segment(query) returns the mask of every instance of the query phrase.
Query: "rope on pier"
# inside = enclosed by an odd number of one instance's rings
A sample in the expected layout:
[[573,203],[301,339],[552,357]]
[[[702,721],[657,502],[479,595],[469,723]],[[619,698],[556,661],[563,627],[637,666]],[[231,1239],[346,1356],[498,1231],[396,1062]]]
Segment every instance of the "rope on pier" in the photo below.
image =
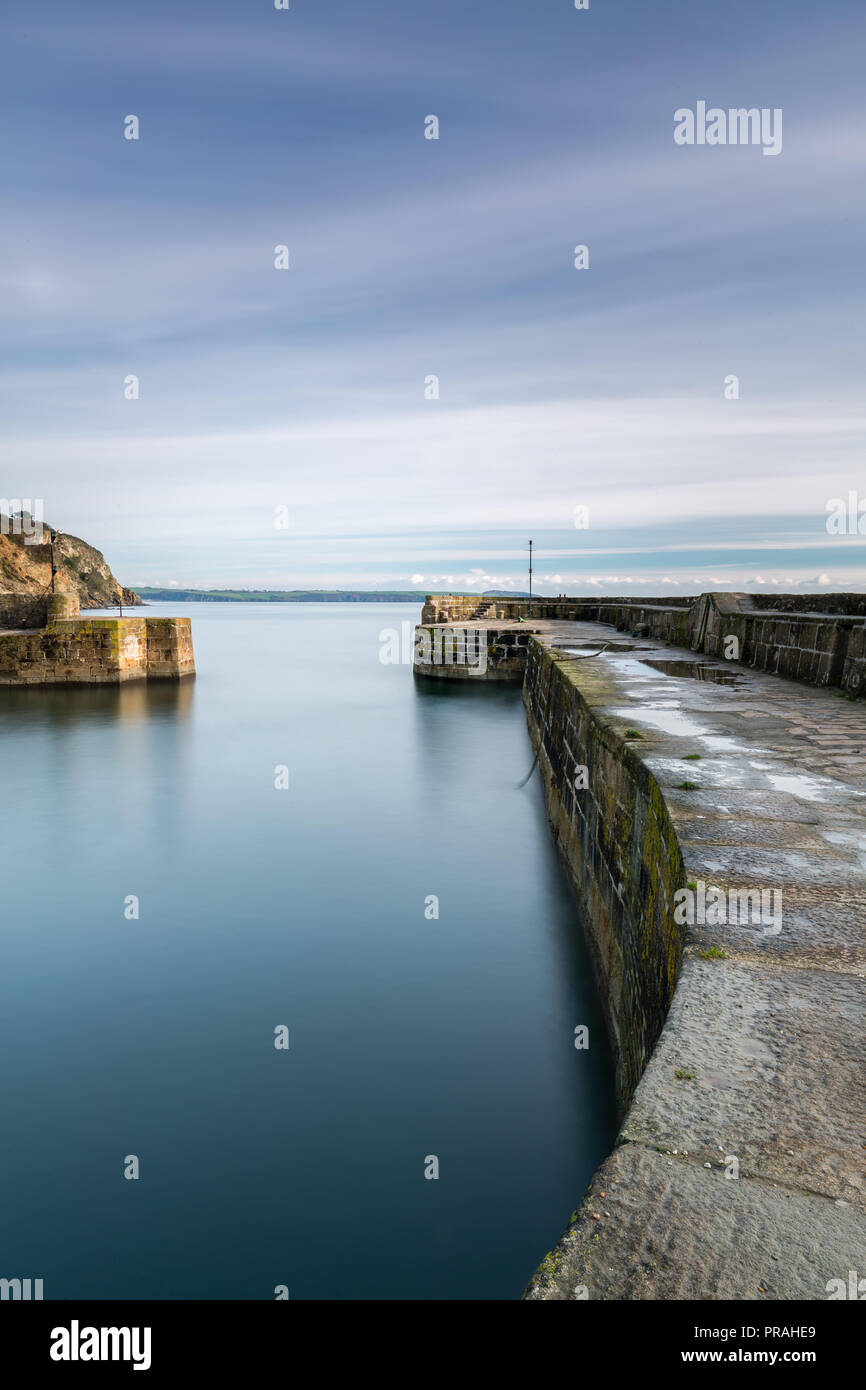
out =
[[[542,740],[540,732],[538,746],[531,767],[525,778],[516,785],[517,790],[522,789],[529,781],[538,763]],[[605,642],[597,653],[575,653],[571,654],[577,659],[590,659],[598,657],[609,647],[611,643]],[[549,705],[550,694],[552,686],[553,667],[552,664],[548,686],[547,702]]]

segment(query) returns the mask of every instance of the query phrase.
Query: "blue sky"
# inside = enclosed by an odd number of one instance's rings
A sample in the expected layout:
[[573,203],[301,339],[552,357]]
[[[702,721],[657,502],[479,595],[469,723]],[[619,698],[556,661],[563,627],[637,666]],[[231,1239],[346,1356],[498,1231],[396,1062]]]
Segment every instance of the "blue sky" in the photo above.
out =
[[[862,537],[828,535],[826,503],[853,490],[864,499],[864,215],[866,10],[859,4],[591,0],[585,13],[568,1],[294,0],[284,13],[267,0],[30,5],[10,0],[3,17],[0,384],[2,495],[43,499],[49,520],[99,545],[125,583],[278,587],[525,588],[525,539],[536,540],[538,587],[548,592],[695,592],[703,588],[866,589]],[[673,112],[697,104],[783,109],[783,151],[771,159],[755,146],[676,146]],[[573,269],[575,244],[590,246],[590,269]],[[275,245],[290,246],[291,269],[274,270]],[[126,115],[139,116],[141,140],[123,140]],[[140,377],[140,399],[123,399],[127,375]],[[425,377],[439,376],[440,399],[424,400]],[[440,118],[439,141],[423,138],[428,114]],[[727,375],[739,376],[739,400],[724,399]],[[589,527],[575,528],[575,507],[587,507]]]

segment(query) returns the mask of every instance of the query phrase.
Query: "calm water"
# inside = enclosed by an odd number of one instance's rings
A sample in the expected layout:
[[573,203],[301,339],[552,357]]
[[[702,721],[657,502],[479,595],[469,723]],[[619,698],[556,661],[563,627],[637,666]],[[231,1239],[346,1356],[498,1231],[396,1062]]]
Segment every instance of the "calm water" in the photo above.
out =
[[[538,777],[516,791],[532,760],[519,690],[416,682],[409,667],[381,664],[379,632],[418,619],[418,608],[376,605],[177,605],[149,610],[192,614],[199,676],[193,684],[101,690],[0,692],[3,900],[0,988],[0,1276],[44,1278],[46,1298],[272,1298],[279,1283],[295,1298],[515,1298],[556,1238],[615,1133],[610,1060],[572,901],[549,836]],[[574,1050],[573,1028],[590,1025],[591,1051]],[[139,1181],[123,1179],[124,1156],[140,1159]],[[274,1028],[290,1028],[290,1050],[274,1050]],[[439,1157],[439,1181],[424,1179],[425,1156]],[[290,789],[275,790],[275,766],[289,767]],[[139,896],[140,920],[125,920],[124,901]],[[425,898],[439,896],[439,920],[425,919]]]

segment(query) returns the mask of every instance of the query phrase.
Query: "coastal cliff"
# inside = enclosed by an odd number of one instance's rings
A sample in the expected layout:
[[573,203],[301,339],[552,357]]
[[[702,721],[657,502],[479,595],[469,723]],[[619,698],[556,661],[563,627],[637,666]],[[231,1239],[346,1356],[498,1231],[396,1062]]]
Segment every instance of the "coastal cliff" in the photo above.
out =
[[[120,584],[113,574],[102,553],[78,537],[59,532],[55,548],[57,567],[56,586],[58,590],[77,594],[81,610],[115,605],[122,601],[125,606],[138,606],[143,601],[136,593]],[[51,582],[50,540],[51,528],[47,523],[41,523],[42,543],[33,543],[37,538],[29,516],[12,520],[0,513],[0,593],[36,597],[45,593]]]

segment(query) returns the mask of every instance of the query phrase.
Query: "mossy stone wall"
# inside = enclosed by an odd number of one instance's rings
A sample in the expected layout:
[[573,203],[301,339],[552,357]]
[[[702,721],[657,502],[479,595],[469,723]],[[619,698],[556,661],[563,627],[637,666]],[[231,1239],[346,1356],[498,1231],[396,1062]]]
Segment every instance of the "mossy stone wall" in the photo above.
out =
[[[685,883],[682,856],[661,791],[648,769],[594,707],[603,704],[606,693],[603,671],[584,661],[570,661],[534,639],[530,644],[523,694],[531,737],[537,752],[553,834],[583,912],[616,1058],[618,1101],[624,1113],[660,1033],[675,989],[683,954],[684,929],[673,923],[673,893]],[[570,669],[581,668],[581,690],[570,679]]]

